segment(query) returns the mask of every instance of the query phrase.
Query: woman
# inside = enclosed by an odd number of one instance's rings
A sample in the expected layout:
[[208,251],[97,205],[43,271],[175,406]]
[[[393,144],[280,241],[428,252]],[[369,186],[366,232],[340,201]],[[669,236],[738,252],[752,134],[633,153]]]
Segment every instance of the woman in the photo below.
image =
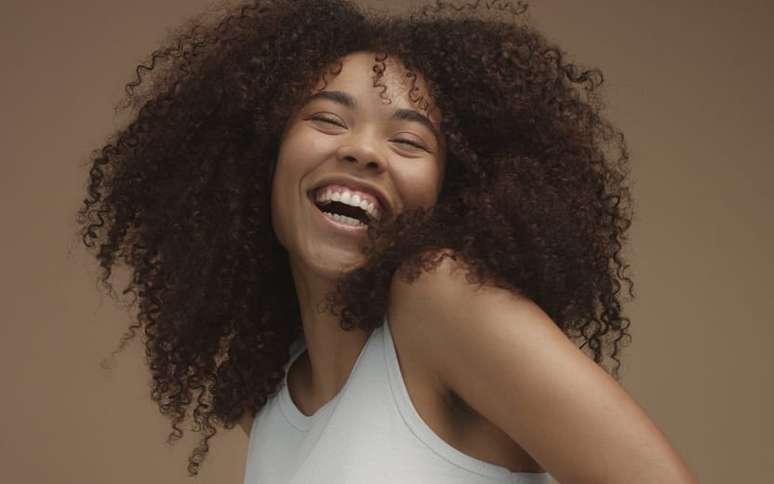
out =
[[[195,397],[193,430],[205,432],[188,465],[195,476],[218,424],[230,430],[239,422],[249,438],[245,483],[409,482],[438,483],[542,482],[583,483],[697,482],[657,427],[618,384],[619,350],[629,336],[618,298],[625,267],[619,255],[631,217],[624,137],[601,116],[597,90],[602,79],[600,71],[579,69],[529,26],[476,16],[478,4],[432,7],[401,18],[367,14],[343,0],[275,0],[236,7],[217,25],[199,19],[173,35],[127,87],[127,105],[138,108],[137,116],[93,157],[87,198],[78,215],[85,245],[97,248],[106,287],[117,256],[135,270],[129,288],[140,300],[139,316],[118,350],[143,327],[153,381],[152,397],[172,420],[172,440]],[[523,6],[497,5],[498,15],[522,13]],[[609,377],[606,356],[616,362]]]

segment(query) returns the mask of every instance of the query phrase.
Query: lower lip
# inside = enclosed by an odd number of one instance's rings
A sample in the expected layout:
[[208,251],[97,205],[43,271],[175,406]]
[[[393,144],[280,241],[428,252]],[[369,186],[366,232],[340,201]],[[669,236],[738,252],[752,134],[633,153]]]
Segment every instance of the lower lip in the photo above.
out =
[[313,209],[331,226],[337,229],[353,235],[361,235],[367,233],[368,225],[355,226],[349,225],[342,223],[338,222],[332,218],[331,218],[317,207],[317,205],[309,199]]

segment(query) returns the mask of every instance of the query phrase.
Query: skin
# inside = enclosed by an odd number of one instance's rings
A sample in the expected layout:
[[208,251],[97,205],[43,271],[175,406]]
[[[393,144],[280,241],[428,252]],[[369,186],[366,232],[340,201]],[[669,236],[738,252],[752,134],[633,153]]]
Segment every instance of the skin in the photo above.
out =
[[[401,335],[401,348],[419,367],[425,368],[440,379],[442,386],[454,392],[473,410],[504,432],[557,480],[565,484],[698,484],[698,480],[656,424],[622,386],[575,346],[539,306],[524,296],[493,286],[479,287],[467,281],[465,268],[458,262],[446,257],[434,271],[424,273],[411,284],[394,277],[391,289],[390,321],[409,321],[394,332]],[[528,468],[525,464],[517,464],[519,469]]]
[[[380,187],[387,198],[393,216],[407,209],[434,206],[441,189],[445,166],[445,150],[442,137],[436,138],[432,129],[414,120],[390,119],[397,109],[415,110],[428,118],[436,131],[440,133],[440,112],[422,111],[410,101],[404,66],[394,59],[388,57],[386,70],[380,82],[388,87],[385,94],[392,102],[388,105],[380,95],[383,88],[372,86],[374,52],[355,52],[343,58],[342,72],[328,81],[324,91],[349,93],[357,105],[350,107],[325,97],[316,98],[297,109],[289,120],[282,137],[272,191],[272,218],[275,234],[288,251],[292,275],[298,296],[307,349],[298,359],[303,375],[301,390],[310,407],[316,409],[328,402],[339,393],[369,335],[361,331],[343,331],[334,315],[316,310],[327,293],[333,290],[340,274],[362,263],[361,246],[368,237],[343,233],[328,226],[308,197],[308,192],[326,177],[344,175]],[[419,75],[417,85],[423,95],[426,91],[425,80]],[[421,144],[423,148],[408,145],[406,141]],[[323,86],[322,81],[312,92],[318,92]]]
[[[580,484],[647,484],[665,482],[695,484],[699,482],[657,426],[623,388],[575,347],[539,307],[524,297],[501,289],[472,287],[454,261],[446,258],[440,267],[409,285],[397,277],[392,282],[389,315],[405,355],[411,355],[417,367],[423,368],[514,441],[561,482]],[[445,167],[445,148],[421,122],[391,120],[394,109],[412,109],[400,65],[389,63],[384,80],[393,104],[384,104],[371,80],[374,53],[358,52],[343,58],[343,71],[329,82],[325,90],[349,93],[357,103],[354,109],[321,97],[297,109],[283,133],[272,191],[272,217],[275,233],[288,252],[298,296],[308,351],[299,357],[297,388],[309,415],[338,395],[369,335],[359,331],[343,332],[334,316],[316,310],[328,291],[332,291],[340,274],[362,262],[358,245],[367,240],[328,228],[306,194],[325,177],[344,174],[381,187],[395,214],[416,206],[433,207],[442,186]],[[423,142],[426,151],[399,143],[400,139]],[[440,114],[425,113],[438,130]],[[248,434],[252,418],[244,418],[241,425]],[[321,115],[341,125],[311,118]],[[407,320],[418,324],[399,324]]]

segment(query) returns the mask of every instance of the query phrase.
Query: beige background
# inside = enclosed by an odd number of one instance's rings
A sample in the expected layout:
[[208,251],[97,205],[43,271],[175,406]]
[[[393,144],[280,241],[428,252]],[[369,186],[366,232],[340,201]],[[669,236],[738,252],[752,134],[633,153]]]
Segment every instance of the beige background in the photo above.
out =
[[[606,74],[609,115],[626,133],[631,147],[637,212],[629,252],[638,300],[625,308],[633,322],[634,342],[625,357],[624,385],[648,412],[704,483],[772,483],[774,475],[767,462],[774,453],[774,394],[771,377],[774,359],[766,349],[772,342],[771,249],[774,245],[771,211],[773,102],[770,22],[774,8],[764,1],[728,2],[637,2],[534,1],[531,16],[550,38],[560,42],[578,62],[600,66]],[[85,158],[117,126],[112,109],[139,61],[157,45],[165,30],[210,4],[206,0],[29,2],[5,0],[0,7],[2,65],[0,123],[1,164],[0,339],[0,466],[5,483],[187,482],[185,464],[195,442],[190,431],[172,448],[163,443],[170,428],[150,399],[139,339],[118,359],[112,374],[99,369],[99,360],[109,353],[128,324],[128,315],[95,287],[96,265],[71,238],[73,217],[85,193]],[[247,440],[239,428],[215,437],[198,483],[241,483]]]

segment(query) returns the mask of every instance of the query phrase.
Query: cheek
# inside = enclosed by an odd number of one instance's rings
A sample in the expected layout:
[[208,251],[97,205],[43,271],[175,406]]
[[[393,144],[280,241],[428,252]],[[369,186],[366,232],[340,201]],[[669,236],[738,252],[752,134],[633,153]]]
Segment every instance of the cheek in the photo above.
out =
[[278,149],[278,156],[277,171],[282,170],[287,178],[298,178],[304,176],[335,151],[336,144],[333,136],[317,136],[312,130],[299,127],[292,127]]
[[442,177],[443,174],[438,166],[429,166],[422,169],[404,174],[398,182],[401,198],[403,202],[404,208],[430,207],[436,203],[438,195],[441,189]]

